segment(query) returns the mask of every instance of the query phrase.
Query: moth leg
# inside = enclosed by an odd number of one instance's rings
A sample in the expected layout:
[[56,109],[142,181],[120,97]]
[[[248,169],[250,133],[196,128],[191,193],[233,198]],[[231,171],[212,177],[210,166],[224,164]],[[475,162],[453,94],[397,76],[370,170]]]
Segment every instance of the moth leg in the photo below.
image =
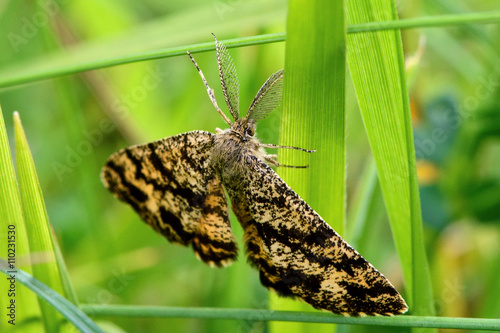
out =
[[281,164],[276,160],[278,156],[275,154],[270,154],[264,156],[265,161],[271,164],[276,167],[298,168],[307,168],[310,166],[299,166],[285,165]]
[[216,177],[209,181],[208,188],[208,194],[205,199],[198,228],[192,240],[192,245],[197,257],[212,267],[218,267],[230,265],[236,259],[238,249],[231,229],[228,211],[227,200],[221,183],[220,178]]
[[269,154],[265,156],[270,159],[277,160],[278,156],[277,154]]
[[[285,165],[281,164],[277,161],[277,157],[279,157],[275,154],[269,154],[264,156],[265,161],[272,165],[276,167],[298,168],[307,168],[310,166],[299,166]],[[309,150],[297,147],[289,146],[283,146],[272,144],[267,144],[259,143],[259,147],[268,148],[289,149],[293,149],[303,151],[309,153],[313,153],[317,151],[315,150]]]
[[277,160],[278,156],[275,154],[269,154],[264,156],[265,160],[271,164],[277,167],[280,166],[279,162]]

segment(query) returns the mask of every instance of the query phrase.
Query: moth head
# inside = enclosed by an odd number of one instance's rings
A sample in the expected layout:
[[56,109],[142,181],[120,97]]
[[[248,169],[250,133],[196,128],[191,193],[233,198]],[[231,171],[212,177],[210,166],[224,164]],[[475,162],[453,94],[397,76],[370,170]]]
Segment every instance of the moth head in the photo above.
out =
[[235,121],[231,127],[231,132],[238,137],[244,141],[246,141],[255,135],[256,124],[254,120],[250,119],[250,120],[243,118]]

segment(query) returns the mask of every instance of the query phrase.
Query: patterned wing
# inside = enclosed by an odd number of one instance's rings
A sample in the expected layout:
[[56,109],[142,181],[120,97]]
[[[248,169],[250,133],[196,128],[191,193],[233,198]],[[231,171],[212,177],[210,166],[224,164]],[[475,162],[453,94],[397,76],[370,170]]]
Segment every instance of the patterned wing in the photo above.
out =
[[237,247],[232,233],[228,216],[227,202],[218,176],[208,164],[215,135],[209,132],[193,131],[146,144],[134,146],[121,150],[111,156],[103,167],[101,177],[104,184],[117,198],[130,205],[148,225],[174,243],[185,245],[191,244],[198,258],[215,267],[228,264],[233,261],[237,254]]
[[351,247],[270,168],[254,156],[246,156],[246,164],[249,171],[237,189],[227,189],[231,198],[233,210],[244,229],[249,260],[255,264],[259,270],[262,284],[284,296],[296,296],[318,309],[326,310],[345,315],[392,315],[407,312],[407,306],[402,298],[388,280]]

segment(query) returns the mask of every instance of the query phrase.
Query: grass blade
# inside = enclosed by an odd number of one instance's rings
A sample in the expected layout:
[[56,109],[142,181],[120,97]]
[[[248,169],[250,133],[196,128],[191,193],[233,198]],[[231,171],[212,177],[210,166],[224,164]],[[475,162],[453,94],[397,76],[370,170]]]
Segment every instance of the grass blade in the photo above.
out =
[[362,239],[368,229],[367,226],[373,216],[372,215],[372,206],[375,194],[379,186],[376,168],[373,158],[370,158],[366,166],[358,186],[359,186],[354,196],[353,201],[349,209],[346,234],[348,235],[349,244],[355,248],[361,253],[365,253],[357,245],[363,243]]
[[103,305],[87,304],[82,306],[82,310],[87,313],[98,316],[130,316],[148,318],[156,317],[165,318],[179,318],[222,319],[256,321],[275,321],[341,324],[364,325],[399,327],[421,327],[455,329],[470,329],[500,331],[500,319],[461,318],[445,317],[405,316],[387,317],[344,317],[322,312],[274,311],[270,310],[214,308],[165,307],[141,306]]
[[[41,59],[36,59],[17,65],[11,65],[5,69],[0,69],[0,88],[8,87],[71,74],[141,61],[165,58],[185,55],[188,49],[192,54],[214,50],[214,43],[202,43],[173,47],[158,50],[137,52],[97,59],[82,58],[81,55],[75,58],[65,54],[57,54]],[[470,24],[484,24],[500,22],[500,10],[491,12],[445,15],[440,15],[400,20],[389,20],[381,22],[371,22],[351,24],[346,28],[349,34],[354,33],[380,31],[397,29],[424,28]],[[286,41],[286,33],[275,33],[223,41],[228,48],[263,44]],[[84,44],[74,51],[75,54],[107,54],[89,44]],[[122,44],[136,45],[131,40],[120,40]],[[110,45],[118,44],[117,41],[109,41]],[[140,40],[140,35],[134,39]]]
[[[59,267],[54,250],[54,243],[41,190],[36,172],[34,163],[20,119],[19,114],[15,111],[14,116],[15,137],[16,159],[17,171],[24,215],[33,266],[33,276],[61,294],[65,294],[61,279]],[[46,331],[51,332],[58,331],[62,318],[51,306],[44,302],[40,302],[40,306],[42,313],[42,318]]]
[[[22,267],[27,271],[31,271],[31,267],[29,257],[30,252],[26,229],[24,222],[19,192],[15,175],[13,161],[11,155],[2,113],[0,108],[0,225],[0,237],[2,244],[8,244],[0,251],[0,258],[5,258],[9,263],[13,265],[9,270],[14,270],[18,267]],[[0,279],[0,289],[2,292],[0,299],[0,305],[2,309],[2,319],[0,322],[0,326],[4,332],[21,328],[26,332],[40,332],[40,325],[34,319],[40,317],[40,311],[36,297],[26,288],[22,286],[16,285],[12,295],[9,281],[6,279]],[[13,299],[15,303],[15,317],[7,317],[14,320],[16,326],[8,324],[6,320],[7,313],[4,314],[3,309],[7,309]],[[15,234],[8,233],[9,225],[15,232]],[[7,240],[7,236],[14,236],[15,238]],[[10,293],[2,294],[7,291]]]
[[[345,41],[345,29],[343,17],[343,4],[332,5],[329,1],[313,6],[299,2],[290,2],[290,8],[285,65],[285,77],[283,95],[283,107],[280,137],[280,144],[300,147],[308,149],[317,149],[315,154],[298,153],[291,150],[281,150],[280,161],[290,165],[309,165],[308,170],[286,168],[280,169],[280,173],[291,187],[317,210],[332,227],[342,234],[344,227],[345,155],[345,72],[346,66],[343,46]],[[308,26],[300,24],[302,20],[312,23]]]
[[[420,205],[416,175],[414,147],[404,68],[404,62],[399,31],[349,35],[348,59],[351,73],[370,144],[377,166],[381,186],[399,256],[401,261],[409,295],[407,296],[412,313],[422,315],[434,314],[429,270],[424,250]],[[348,2],[349,22],[355,23],[396,19],[395,5],[390,1],[379,0],[370,2]]]
[[[339,233],[343,235],[344,223],[345,172],[345,73],[346,69],[344,44],[345,38],[344,4],[342,0],[333,2],[325,0],[312,3],[306,3],[302,1],[290,1],[289,8],[285,65],[285,75],[283,93],[283,109],[281,121],[280,144],[318,150],[313,154],[298,153],[290,150],[280,150],[280,162],[289,165],[310,165],[308,170],[286,168],[278,169],[284,180],[306,201]],[[297,303],[292,309],[307,309],[304,305]],[[272,325],[277,330],[284,330],[283,325]],[[287,331],[299,329],[295,326],[287,328]]]

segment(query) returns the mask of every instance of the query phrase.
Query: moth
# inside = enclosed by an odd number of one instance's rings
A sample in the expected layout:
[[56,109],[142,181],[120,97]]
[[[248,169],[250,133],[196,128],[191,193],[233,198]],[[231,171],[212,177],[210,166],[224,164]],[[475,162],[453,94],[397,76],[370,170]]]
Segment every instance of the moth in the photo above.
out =
[[348,316],[381,315],[396,315],[407,311],[407,304],[389,281],[346,242],[303,200],[269,166],[280,167],[276,155],[267,154],[264,148],[289,148],[312,152],[304,149],[261,143],[255,136],[256,123],[272,112],[281,102],[283,69],[272,74],[259,90],[252,102],[245,117],[239,117],[239,84],[234,64],[226,48],[214,35],[219,74],[225,101],[234,121],[230,120],[218,106],[214,94],[193,57],[187,52],[199,73],[215,108],[229,126],[226,130],[216,129],[216,134],[204,131],[193,131],[165,138],[158,141],[123,149],[113,154],[103,167],[101,177],[104,184],[112,194],[132,207],[147,224],[171,242],[192,247],[197,257],[211,266],[222,267],[230,264],[237,258],[238,246],[231,229],[225,189],[231,201],[232,210],[243,228],[248,259],[260,272],[261,284],[283,296],[297,297],[316,308]]

